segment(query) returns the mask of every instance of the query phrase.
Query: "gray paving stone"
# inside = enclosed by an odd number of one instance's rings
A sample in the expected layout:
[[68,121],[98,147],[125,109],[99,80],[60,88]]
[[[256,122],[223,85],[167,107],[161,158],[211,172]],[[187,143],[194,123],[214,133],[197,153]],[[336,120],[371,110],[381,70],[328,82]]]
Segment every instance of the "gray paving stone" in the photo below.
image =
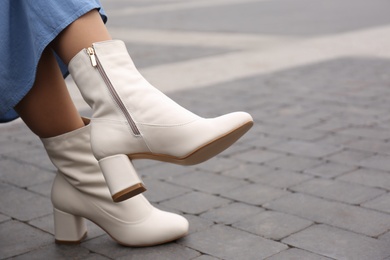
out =
[[385,129],[389,129],[390,127],[390,121],[385,119],[386,120],[382,120],[378,125],[378,127]]
[[13,138],[15,141],[16,142],[20,142],[30,146],[39,147],[43,152],[43,146],[39,138],[29,130],[25,131],[21,131],[20,134],[14,135]]
[[0,212],[4,214],[14,218],[22,221],[26,221],[30,220],[47,215],[52,213],[52,205],[49,199],[31,192],[4,184],[0,183],[0,188],[4,194],[0,198]]
[[[288,102],[292,100],[290,99],[283,99],[279,101],[282,101],[284,105],[282,105],[276,108],[272,113],[273,116],[268,118],[267,122],[273,123],[274,125],[278,124],[283,125],[287,125],[291,126],[290,122],[294,121],[291,119],[295,119],[299,117],[301,119],[305,117],[307,110],[306,112],[301,103],[296,103],[296,104]],[[288,122],[284,123],[282,123],[286,121]]]
[[300,249],[296,248],[293,248],[286,250],[279,253],[269,258],[266,259],[269,260],[305,260],[303,259],[312,260],[328,260],[332,258],[330,258],[326,257],[316,254]]
[[213,257],[208,255],[202,255],[198,257],[193,259],[194,260],[219,260],[220,258]]
[[323,143],[327,144],[340,146],[341,145],[347,146],[350,143],[354,141],[359,140],[359,137],[352,136],[348,135],[344,135],[336,132],[337,133],[332,133],[317,141],[319,143]]
[[21,119],[17,119],[19,120],[12,121],[5,124],[1,124],[0,127],[1,130],[4,134],[3,135],[8,138],[6,139],[14,140],[22,133],[24,134],[33,135],[28,128],[23,122]]
[[322,133],[318,131],[299,128],[289,127],[282,128],[278,127],[263,126],[261,129],[261,132],[269,135],[270,136],[274,137],[287,139],[288,138],[306,141],[313,141],[318,140],[324,137],[326,133]]
[[262,136],[260,135],[256,138],[249,141],[251,142],[247,142],[259,149],[266,148],[282,142],[286,140],[282,138],[273,137],[269,136]]
[[242,230],[270,239],[275,240],[279,240],[287,236],[297,232],[306,228],[313,224],[313,222],[308,220],[303,219],[295,216],[273,211],[267,211],[244,219],[232,225]]
[[262,172],[259,174],[251,177],[248,179],[257,183],[261,183],[272,187],[281,188],[285,189],[289,187],[310,179],[314,177],[303,174],[285,170],[270,170]]
[[302,171],[319,165],[324,163],[321,160],[302,157],[296,156],[285,156],[272,161],[266,163],[266,165],[273,167],[279,168],[291,171]]
[[390,132],[386,129],[382,129],[370,127],[363,127],[361,128],[352,128],[340,131],[340,133],[350,135],[362,137],[379,140],[385,140],[390,139]]
[[[288,107],[280,107],[274,110],[275,114],[271,116],[267,117],[262,117],[261,122],[268,125],[288,127],[291,127],[295,129],[306,128],[314,124],[318,121],[318,118],[306,118],[304,112],[300,111],[299,112],[300,108],[295,107],[292,105]],[[288,114],[289,109],[292,114]],[[301,105],[296,105],[299,106]]]
[[390,172],[390,156],[382,155],[376,155],[369,158],[363,160],[359,162],[359,166],[360,164],[361,166],[374,169],[379,170]]
[[176,178],[169,181],[175,184],[183,186],[200,191],[203,191],[207,193],[214,194],[220,194],[225,191],[233,189],[248,184],[248,182],[246,181],[221,175],[214,173],[205,172],[199,171],[195,171]]
[[254,119],[255,123],[251,130],[246,133],[242,138],[237,141],[238,144],[243,144],[248,146],[252,148],[255,148],[255,143],[259,138],[259,136],[265,136],[267,135],[263,133],[259,130],[261,130],[261,126],[256,122],[260,121],[256,119],[257,114],[260,113],[262,113],[257,110],[252,112],[251,114]]
[[215,221],[216,223],[229,225],[241,220],[257,214],[265,210],[261,208],[240,203],[233,203],[226,206],[216,209],[210,210],[202,214],[201,217]]
[[41,142],[37,136],[31,132],[31,131],[21,119],[19,119],[18,122],[11,122],[10,124],[6,124],[4,125],[6,130],[11,134],[7,135],[9,136],[12,141],[23,143],[27,145],[40,145],[42,148]]
[[[281,116],[269,118],[264,121],[267,123],[280,124],[285,126],[297,128],[303,128],[312,129],[311,126],[316,125],[321,121],[321,118],[313,112],[311,115],[310,112],[306,111],[302,111],[302,104],[299,103],[298,107],[296,108],[294,107],[284,108],[288,111],[284,111],[283,110],[279,112],[285,113],[286,112],[286,114]],[[297,114],[292,111],[292,113],[288,115],[289,111],[287,110],[293,110],[296,109]]]
[[82,259],[85,260],[106,260],[111,259],[104,256],[98,254],[92,253],[88,254],[85,258]]
[[168,200],[161,203],[160,205],[167,206],[165,207],[176,209],[182,212],[192,214],[199,214],[211,209],[214,208],[220,207],[229,203],[231,201],[226,199],[212,195],[207,194],[198,192],[191,192],[179,197]]
[[48,181],[52,181],[55,175],[47,170],[28,163],[23,163],[19,161],[12,160],[8,160],[10,159],[1,161],[0,166],[0,180],[20,187],[27,187],[33,185],[39,184]]
[[235,160],[217,157],[214,157],[214,158],[202,163],[192,167],[196,168],[201,169],[201,170],[213,172],[217,173],[237,167],[241,164]]
[[41,184],[33,185],[28,187],[27,190],[32,191],[36,193],[40,194],[45,197],[50,198],[51,194],[51,190],[54,178],[55,178],[55,175],[52,175],[52,180],[45,182],[39,183]]
[[1,235],[0,238],[0,246],[1,258],[6,258],[19,255],[30,251],[43,246],[53,243],[52,236],[48,234],[37,229],[31,227],[21,222],[12,220],[0,224]]
[[7,158],[10,158],[23,164],[23,163],[27,163],[35,165],[40,168],[46,169],[50,171],[56,171],[48,156],[42,147],[38,147],[32,146],[28,148],[30,149],[26,149],[16,152],[7,155]]
[[90,256],[89,250],[80,246],[76,245],[58,245],[53,242],[52,244],[43,247],[36,250],[31,251],[25,254],[18,256],[12,259],[21,260],[46,259],[64,259],[62,260],[71,259],[85,259]]
[[333,202],[302,194],[292,194],[266,204],[263,207],[270,209],[287,213],[320,223],[326,224],[369,236],[378,236],[390,228],[390,215],[379,212],[345,204],[338,202]]
[[277,242],[259,237],[233,228],[221,225],[216,225],[207,230],[189,235],[183,240],[180,243],[191,248],[218,258],[227,259],[263,259],[286,249],[287,249],[287,246]]
[[136,159],[138,160],[133,160],[132,162],[136,170],[140,172],[147,168],[152,167],[162,167],[165,165],[169,167],[170,166],[176,166],[179,168],[184,168],[177,165],[172,164],[164,164],[161,162],[155,160],[141,159]]
[[227,149],[218,155],[219,158],[224,158],[232,156],[236,154],[242,153],[250,150],[254,148],[254,147],[250,142],[246,143],[244,141],[240,140],[235,143],[235,144],[231,146]]
[[350,122],[345,121],[340,118],[332,118],[321,122],[312,129],[328,132],[335,132],[339,130],[344,129],[350,126]]
[[107,236],[101,236],[81,243],[82,247],[86,248],[92,252],[97,254],[102,255],[111,259],[115,259],[123,256],[130,255],[131,255],[132,251],[133,248],[127,247],[122,246],[117,243]]
[[[191,259],[196,257],[200,255],[200,253],[176,243],[170,243],[159,246],[138,248],[132,247],[128,247],[122,246],[113,241],[110,237],[106,236],[102,236],[97,238],[87,241],[81,244],[83,248],[84,247],[95,253],[102,255],[111,259],[146,259],[150,260],[157,259]],[[160,253],[161,258],[157,257]]]
[[357,169],[357,167],[355,166],[345,165],[336,163],[328,162],[313,168],[308,169],[303,172],[305,173],[324,178],[332,178]]
[[139,175],[143,177],[148,178],[163,180],[167,180],[177,177],[175,176],[180,176],[189,172],[194,171],[194,168],[190,167],[186,167],[178,165],[167,163],[164,164],[162,163],[151,160],[133,160],[133,164]]
[[163,211],[165,211],[178,214],[182,215],[184,213],[178,209],[175,209],[162,204],[163,203],[151,203],[153,206]]
[[386,241],[384,242],[390,243],[390,231],[388,232],[387,232],[384,234],[378,237],[379,240]]
[[[5,140],[1,139],[0,144],[0,155],[4,155],[5,156],[8,154],[19,152],[26,149],[26,143],[21,142],[17,142],[14,140],[6,138],[3,139]],[[4,136],[2,135],[1,135],[2,137]]]
[[306,182],[300,184],[289,189],[297,192],[310,194],[315,196],[343,202],[350,204],[360,204],[369,200],[377,197],[385,193],[385,191],[380,189],[364,186],[356,184],[352,184],[347,182],[330,180],[322,179],[313,179]]
[[257,150],[252,150],[242,153],[234,155],[233,158],[237,159],[241,161],[260,164],[265,162],[274,160],[283,156],[285,156],[283,154],[279,153],[272,152],[264,150],[259,150],[255,149]]
[[358,183],[364,185],[372,187],[377,187],[385,189],[390,190],[390,174],[386,172],[379,171],[368,169],[360,169],[358,170],[341,176],[337,179],[341,180],[354,183]]
[[190,192],[191,190],[186,188],[177,186],[178,185],[173,185],[169,183],[154,179],[143,178],[143,182],[144,182],[147,189],[147,191],[143,193],[144,195],[149,201],[154,202],[159,202],[176,197],[177,197],[186,193]]
[[390,155],[390,144],[388,143],[384,143],[376,140],[372,140],[364,139],[363,140],[359,140],[351,142],[346,146],[356,150],[364,151],[386,155]]
[[311,142],[307,142],[294,140],[291,140],[286,142],[280,143],[274,146],[270,147],[271,150],[297,155],[301,155],[307,157],[321,158],[335,153],[343,149],[339,146],[330,145],[326,144],[320,144]]
[[390,248],[387,243],[382,241],[332,227],[325,225],[316,225],[291,236],[283,240],[284,243],[335,259],[368,259],[366,260],[383,259],[390,255]]
[[12,219],[8,216],[1,214],[0,215],[0,223],[11,220]]
[[[0,144],[5,144],[4,146],[9,144],[9,141],[13,141],[12,140],[9,135],[5,134],[1,134],[3,135],[0,135]],[[1,150],[0,148],[0,153],[6,152],[6,151],[3,147]],[[3,129],[4,128],[0,128],[2,131]]]
[[214,222],[208,219],[199,217],[194,215],[186,214],[184,215],[183,215],[189,222],[189,234],[190,234],[208,229],[209,228],[213,225],[214,225]]
[[[54,235],[54,221],[53,214],[50,214],[48,215],[34,219],[28,222],[28,224],[41,230],[51,234]],[[54,241],[54,236],[53,239]]]
[[245,186],[244,186],[231,190],[224,191],[221,195],[224,197],[235,200],[258,206],[286,195],[290,193],[287,191],[266,186],[262,184],[250,184]]
[[386,193],[386,194],[367,202],[361,205],[367,208],[373,209],[384,212],[389,213],[390,213],[390,193]]
[[261,175],[262,173],[272,171],[272,168],[257,164],[249,163],[243,163],[239,165],[239,166],[229,170],[223,171],[221,174],[225,176],[233,177],[239,179],[250,179],[257,176],[257,175]]
[[360,162],[365,159],[372,156],[373,155],[372,153],[359,151],[353,150],[349,150],[349,149],[340,152],[331,156],[327,158],[331,161],[340,163],[341,164],[355,166],[359,165]]
[[132,248],[131,253],[127,255],[117,258],[119,260],[131,259],[148,260],[152,260],[159,259],[163,260],[182,259],[184,260],[187,259],[189,260],[201,255],[200,253],[192,249],[180,245],[175,243],[171,243],[167,244],[153,247],[141,248]]
[[85,219],[85,222],[87,226],[87,231],[88,229],[87,235],[84,239],[84,241],[85,241],[96,238],[96,237],[105,236],[109,236],[106,232],[97,225],[89,220],[87,219]]

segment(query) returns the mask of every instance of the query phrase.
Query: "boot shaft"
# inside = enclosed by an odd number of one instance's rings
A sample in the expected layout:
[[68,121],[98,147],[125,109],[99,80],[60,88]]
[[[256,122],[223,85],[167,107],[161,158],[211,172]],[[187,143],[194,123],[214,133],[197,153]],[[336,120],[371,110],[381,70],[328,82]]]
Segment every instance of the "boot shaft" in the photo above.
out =
[[184,124],[197,119],[196,115],[183,108],[155,88],[139,73],[127,51],[124,42],[115,40],[96,43],[90,48],[81,51],[69,62],[69,70],[87,103],[93,108],[94,112],[93,118],[105,118],[113,120],[128,121],[132,129],[134,135],[140,135],[137,124],[171,125]]
[[[114,203],[101,170],[97,161],[93,156],[90,144],[90,127],[88,119],[83,119],[87,125],[81,128],[65,134],[50,138],[41,139],[43,144],[50,159],[58,170],[58,172],[53,184],[51,197],[53,205],[58,209],[68,212],[88,214],[88,208],[95,214],[98,207],[100,214],[106,218],[107,214],[121,219],[124,221],[136,221],[148,215],[152,209],[152,207],[142,194],[120,203]],[[136,211],[129,212],[128,208],[136,208]],[[124,211],[126,215],[122,215]]]
[[100,173],[100,169],[97,161],[92,153],[90,143],[90,127],[88,119],[83,119],[87,125],[74,131],[50,138],[43,138],[41,139],[49,158],[54,165],[58,170],[59,174],[66,176],[66,180],[75,188],[95,196],[104,196],[108,191],[105,181],[104,176]]

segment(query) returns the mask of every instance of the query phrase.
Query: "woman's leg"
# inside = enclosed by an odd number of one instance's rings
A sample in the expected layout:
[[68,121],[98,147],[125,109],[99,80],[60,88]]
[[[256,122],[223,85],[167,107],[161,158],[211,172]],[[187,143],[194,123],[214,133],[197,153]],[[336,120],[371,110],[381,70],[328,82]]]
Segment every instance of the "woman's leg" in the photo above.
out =
[[28,127],[37,135],[42,138],[52,137],[58,135],[80,128],[84,125],[70,97],[61,72],[54,56],[51,47],[55,50],[67,65],[70,59],[82,49],[89,46],[94,42],[108,40],[111,38],[97,10],[93,10],[78,19],[65,29],[43,53],[39,63],[35,82],[33,87],[30,91],[15,108]]
[[52,46],[56,52],[66,64],[81,50],[88,47],[92,46],[92,43],[97,42],[104,41],[112,39],[97,10],[92,10],[75,21],[59,34],[53,42]]
[[82,127],[84,124],[80,116],[71,99],[61,72],[54,55],[51,49],[47,47],[44,51],[39,62],[35,82],[31,90],[18,104],[15,109],[29,128],[37,135],[41,138],[53,137]]

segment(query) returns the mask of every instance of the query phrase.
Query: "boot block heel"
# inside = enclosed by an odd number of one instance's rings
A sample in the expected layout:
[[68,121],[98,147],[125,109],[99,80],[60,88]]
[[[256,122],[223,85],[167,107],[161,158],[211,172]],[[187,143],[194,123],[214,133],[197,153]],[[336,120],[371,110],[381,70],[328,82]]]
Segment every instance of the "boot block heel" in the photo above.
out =
[[54,208],[54,216],[55,238],[55,242],[58,244],[76,244],[80,243],[83,238],[87,235],[87,230],[84,219],[81,217],[72,215]]
[[130,160],[126,155],[121,154],[107,157],[98,161],[100,166],[114,202],[120,202],[130,198],[139,194],[147,190],[144,185],[135,170]]

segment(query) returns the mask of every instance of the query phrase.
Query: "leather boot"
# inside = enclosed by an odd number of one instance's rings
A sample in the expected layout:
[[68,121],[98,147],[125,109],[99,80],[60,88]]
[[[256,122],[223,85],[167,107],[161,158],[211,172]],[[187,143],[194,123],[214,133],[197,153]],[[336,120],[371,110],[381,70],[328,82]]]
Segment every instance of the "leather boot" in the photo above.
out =
[[90,125],[56,137],[41,139],[51,160],[58,170],[52,189],[52,201],[54,209],[55,237],[57,243],[78,243],[84,238],[87,232],[84,219],[88,219],[98,225],[120,244],[127,246],[150,246],[170,242],[186,235],[188,231],[188,221],[179,215],[162,211],[151,205],[142,194],[133,197],[123,202],[117,203],[113,202],[97,161],[93,156],[90,146]]
[[[246,112],[236,112],[214,118],[203,118],[187,110],[179,105],[148,83],[137,70],[128,53],[125,44],[121,41],[113,40],[95,43],[91,47],[81,51],[69,62],[69,70],[84,99],[93,110],[93,116],[91,130],[91,141],[93,153],[98,160],[113,196],[117,193],[133,192],[130,186],[134,186],[134,178],[128,172],[132,172],[127,161],[131,159],[151,159],[183,165],[191,165],[200,163],[211,158],[230,146],[252,127],[254,119]],[[123,183],[132,183],[124,188]]]

